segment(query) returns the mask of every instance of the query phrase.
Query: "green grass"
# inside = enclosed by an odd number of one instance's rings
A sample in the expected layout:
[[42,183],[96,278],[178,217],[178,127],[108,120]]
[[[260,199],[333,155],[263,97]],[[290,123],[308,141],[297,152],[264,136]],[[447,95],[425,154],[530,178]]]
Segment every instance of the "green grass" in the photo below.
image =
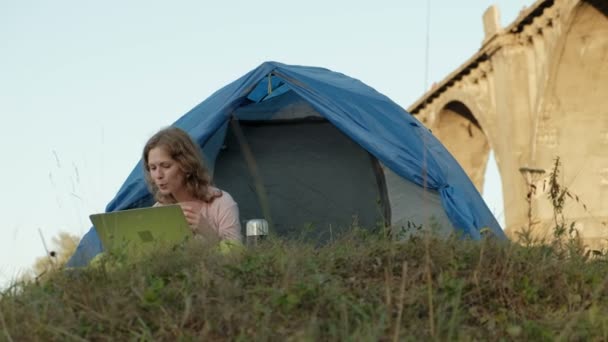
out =
[[608,260],[605,255],[566,252],[562,245],[544,246],[524,246],[487,240],[476,242],[454,239],[442,240],[431,237],[419,237],[398,243],[377,236],[356,232],[329,245],[319,248],[301,242],[274,240],[229,256],[222,255],[213,249],[194,244],[175,252],[162,252],[140,263],[118,267],[112,256],[96,268],[85,269],[78,273],[55,272],[45,283],[14,286],[3,293],[0,299],[0,340],[16,341],[147,340],[187,341],[202,340],[315,341],[319,340],[360,341],[397,340],[403,341],[434,340],[608,340]]

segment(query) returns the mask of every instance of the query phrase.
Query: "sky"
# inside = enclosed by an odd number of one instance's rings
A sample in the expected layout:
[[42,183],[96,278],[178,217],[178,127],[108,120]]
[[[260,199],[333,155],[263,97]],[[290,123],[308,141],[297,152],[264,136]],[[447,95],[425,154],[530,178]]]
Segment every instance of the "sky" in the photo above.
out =
[[[366,83],[405,108],[415,102],[433,82],[438,82],[463,63],[480,48],[483,37],[482,13],[493,3],[499,7],[503,27],[512,22],[523,8],[532,4],[533,0],[437,0],[417,1],[395,0],[310,0],[306,1],[270,0],[263,2],[229,0],[219,1],[114,1],[59,0],[55,1],[0,0],[0,142],[3,162],[0,168],[2,225],[0,229],[0,285],[7,283],[45,254],[43,239],[48,244],[61,230],[81,237],[90,227],[89,214],[103,211],[137,162],[145,141],[160,128],[168,126],[215,91],[266,61],[322,67],[343,73]],[[495,161],[490,158],[483,197],[500,222],[504,223],[501,185]]]

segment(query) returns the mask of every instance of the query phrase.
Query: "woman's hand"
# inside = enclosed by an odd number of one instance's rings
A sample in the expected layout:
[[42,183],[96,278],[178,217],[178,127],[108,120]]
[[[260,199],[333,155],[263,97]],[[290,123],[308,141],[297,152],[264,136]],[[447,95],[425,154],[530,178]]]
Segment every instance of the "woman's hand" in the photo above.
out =
[[179,203],[188,224],[192,227],[198,226],[202,218],[201,212],[202,204],[194,201],[189,202],[183,202]]
[[201,209],[203,204],[199,202],[183,202],[179,204],[190,227],[194,235],[201,235],[207,238],[213,237],[217,237],[217,233],[210,222],[202,215]]

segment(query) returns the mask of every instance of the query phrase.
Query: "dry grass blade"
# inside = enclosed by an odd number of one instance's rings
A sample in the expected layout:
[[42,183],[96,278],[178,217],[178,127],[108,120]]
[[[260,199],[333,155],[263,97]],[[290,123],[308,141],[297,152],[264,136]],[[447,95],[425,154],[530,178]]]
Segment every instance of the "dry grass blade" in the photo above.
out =
[[5,336],[9,342],[13,342],[13,340],[10,334],[7,326],[4,319],[4,316],[1,310],[0,311],[0,323],[2,324],[2,328]]
[[400,287],[400,294],[398,306],[398,311],[397,318],[395,322],[395,327],[393,337],[393,341],[395,342],[399,340],[399,337],[402,317],[405,297],[405,287],[407,274],[408,264],[404,261],[402,265],[402,275]]
[[184,301],[185,301],[184,306],[184,311],[181,318],[180,324],[180,328],[183,328],[187,322],[190,317],[192,308],[192,298],[191,296],[187,296]]
[[427,286],[427,292],[429,311],[429,325],[431,336],[435,338],[435,319],[433,297],[433,285],[431,265],[430,244],[430,240],[431,238],[429,234],[426,234],[425,240],[425,271]]
[[67,331],[61,327],[46,326],[45,329],[53,333],[58,334],[64,337],[68,337],[73,340],[75,341],[84,342],[88,342],[87,340],[71,333]]

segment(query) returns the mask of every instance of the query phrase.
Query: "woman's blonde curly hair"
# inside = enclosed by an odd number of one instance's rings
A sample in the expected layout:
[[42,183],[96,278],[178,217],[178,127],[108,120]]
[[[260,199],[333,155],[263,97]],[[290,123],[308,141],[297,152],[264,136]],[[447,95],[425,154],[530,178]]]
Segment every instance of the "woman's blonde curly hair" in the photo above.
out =
[[203,161],[201,152],[198,146],[186,132],[181,129],[174,127],[169,127],[159,131],[149,139],[144,148],[142,160],[146,183],[150,191],[158,202],[165,204],[176,203],[176,199],[171,195],[162,195],[151,177],[148,161],[149,152],[153,149],[159,147],[164,149],[178,165],[185,175],[185,186],[190,195],[198,199],[207,202],[212,201],[217,195],[208,190],[211,183],[211,177]]

